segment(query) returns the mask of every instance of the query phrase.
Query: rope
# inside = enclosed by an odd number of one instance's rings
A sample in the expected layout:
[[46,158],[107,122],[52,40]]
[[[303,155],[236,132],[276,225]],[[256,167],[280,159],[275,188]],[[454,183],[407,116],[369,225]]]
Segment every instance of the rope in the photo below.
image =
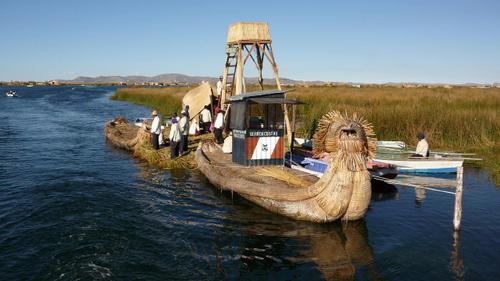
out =
[[372,176],[372,178],[382,181],[386,182],[387,183],[400,185],[413,187],[418,188],[420,188],[432,191],[450,194],[455,195],[455,192],[441,190],[439,189],[428,187],[420,185],[408,183],[406,183],[392,179],[387,179],[382,177],[376,176]]

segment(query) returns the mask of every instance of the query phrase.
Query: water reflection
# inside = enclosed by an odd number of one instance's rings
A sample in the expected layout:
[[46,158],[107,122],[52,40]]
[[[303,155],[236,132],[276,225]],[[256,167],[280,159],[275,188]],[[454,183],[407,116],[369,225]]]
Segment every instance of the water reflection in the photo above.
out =
[[[287,224],[279,231],[269,235],[256,236],[252,235],[258,233],[262,230],[248,231],[241,258],[245,266],[245,271],[257,271],[263,267],[284,267],[314,262],[317,269],[326,280],[354,280],[357,270],[364,269],[371,280],[380,279],[374,264],[373,250],[368,241],[368,233],[365,221],[361,220],[356,222],[326,224],[326,225],[307,223]],[[283,245],[280,241],[287,237],[296,239],[294,250],[276,246]],[[255,228],[262,228],[260,224],[256,224]]]
[[415,188],[415,203],[417,206],[421,206],[423,202],[426,197],[426,190],[423,188]]
[[373,180],[371,181],[372,189],[372,194],[371,199],[374,201],[395,200],[399,199],[399,193],[398,189],[394,185],[386,183],[387,182],[377,180]]
[[450,259],[450,270],[455,274],[456,280],[464,280],[465,271],[464,268],[464,264],[463,259],[460,253],[460,232],[454,231],[453,236],[453,245],[451,254]]
[[311,241],[311,249],[310,254],[314,259],[323,276],[328,280],[355,280],[356,268],[366,267],[367,273],[371,280],[379,279],[379,275],[373,262],[374,260],[373,251],[368,241],[368,233],[365,221],[361,220],[356,222],[342,223],[341,227],[333,228],[331,232],[318,237],[316,235]]
[[[217,189],[212,188],[202,175],[196,172],[179,170],[167,172],[146,166],[141,167],[139,175],[147,186],[163,197],[157,201],[159,210],[168,205],[156,219],[176,226],[171,230],[177,233],[179,227],[194,226],[198,230],[202,230],[202,234],[196,235],[190,232],[186,237],[197,236],[196,240],[183,237],[182,242],[191,249],[190,255],[204,262],[196,266],[205,269],[222,278],[231,278],[241,276],[256,277],[267,274],[276,279],[287,279],[291,276],[303,276],[310,273],[312,278],[320,276],[327,280],[353,280],[357,278],[381,281],[382,275],[375,265],[375,257],[368,238],[368,230],[364,220],[346,223],[318,224],[289,220],[281,216],[273,214],[235,195],[234,197],[229,193],[222,193]],[[379,201],[399,199],[400,194],[396,186],[375,180],[372,184],[372,200]],[[464,273],[463,261],[459,252],[459,236],[455,236],[449,264],[450,269],[459,281],[463,279]],[[416,188],[417,198],[425,199],[425,190]]]

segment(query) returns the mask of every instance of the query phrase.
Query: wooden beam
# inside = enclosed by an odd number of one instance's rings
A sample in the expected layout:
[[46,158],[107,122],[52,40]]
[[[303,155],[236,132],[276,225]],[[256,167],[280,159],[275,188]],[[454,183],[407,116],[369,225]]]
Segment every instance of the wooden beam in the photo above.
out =
[[247,56],[245,58],[243,63],[245,64],[250,56],[254,61],[255,63],[255,61],[252,56],[252,53],[255,48],[255,43],[254,46],[253,44],[251,48],[249,51],[247,45],[244,45],[244,47],[247,52]]
[[[278,73],[278,68],[276,64],[272,49],[273,48],[269,45],[265,44],[265,49],[266,45],[269,51],[270,58],[266,53],[263,53],[267,56],[270,61],[273,68],[274,75],[277,86],[279,90],[282,90]],[[285,122],[287,134],[287,138],[290,145],[292,142],[292,133],[291,135],[292,130],[289,117],[288,116],[288,111],[286,103],[283,107],[285,118]],[[285,94],[285,99],[286,97],[286,92]]]
[[256,52],[258,64],[258,82],[260,86],[261,90],[264,90],[263,79],[263,55],[260,51],[260,47],[256,48]]

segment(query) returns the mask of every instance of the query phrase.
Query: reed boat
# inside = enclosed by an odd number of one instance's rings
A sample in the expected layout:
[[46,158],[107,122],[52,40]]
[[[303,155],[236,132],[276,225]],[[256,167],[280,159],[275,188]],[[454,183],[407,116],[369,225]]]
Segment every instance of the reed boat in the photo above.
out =
[[[373,138],[368,137],[374,134],[371,125],[362,118],[355,116],[349,117],[334,110],[322,117],[319,123],[318,130],[315,134],[315,153],[330,153],[328,169],[319,179],[310,174],[283,166],[266,166],[244,165],[235,163],[235,149],[239,137],[245,138],[247,155],[251,155],[252,159],[256,154],[255,150],[261,148],[270,149],[267,145],[259,147],[259,143],[264,144],[271,140],[251,139],[255,132],[251,130],[245,134],[241,134],[233,128],[233,155],[223,154],[222,149],[210,141],[204,141],[200,143],[195,155],[196,161],[199,169],[213,185],[223,190],[234,192],[256,204],[271,211],[294,219],[317,222],[329,222],[337,220],[356,220],[362,218],[367,211],[371,196],[370,175],[366,166],[366,160],[374,155],[376,148]],[[279,149],[280,145],[274,145]],[[273,156],[277,152],[271,152]]]

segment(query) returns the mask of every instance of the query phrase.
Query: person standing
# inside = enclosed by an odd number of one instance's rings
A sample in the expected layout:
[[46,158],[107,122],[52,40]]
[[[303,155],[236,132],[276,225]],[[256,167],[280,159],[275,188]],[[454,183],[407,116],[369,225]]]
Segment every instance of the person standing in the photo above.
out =
[[183,112],[185,112],[187,117],[188,121],[190,120],[189,107],[189,105],[185,105]]
[[419,132],[417,136],[417,137],[419,141],[416,148],[415,154],[412,155],[412,157],[428,157],[429,155],[429,146],[426,140],[425,141],[425,136],[423,132]]
[[179,120],[179,125],[181,133],[181,137],[179,150],[181,154],[187,151],[188,149],[188,143],[189,123],[188,114],[186,111],[182,111],[181,116],[182,114],[180,121]]
[[176,115],[172,114],[172,116],[171,123],[172,123],[169,136],[170,142],[170,155],[171,159],[172,159],[176,158],[179,154],[179,143],[181,139],[181,133],[178,120],[176,116]]
[[215,142],[218,144],[222,144],[223,142],[222,132],[224,127],[224,115],[225,111],[224,110],[220,110],[217,114],[215,121],[214,128],[214,132]]
[[219,100],[222,94],[222,86],[223,76],[221,76],[220,75],[219,80],[216,85],[217,91],[217,97]]
[[152,142],[153,148],[156,150],[160,149],[159,148],[159,137],[161,128],[160,125],[160,118],[159,118],[156,110],[154,110],[151,115],[152,115],[153,119],[150,132],[151,132]]
[[206,105],[204,108],[200,113],[201,117],[202,126],[205,134],[210,132],[210,127],[212,122],[212,118],[210,110],[209,111],[210,106]]

